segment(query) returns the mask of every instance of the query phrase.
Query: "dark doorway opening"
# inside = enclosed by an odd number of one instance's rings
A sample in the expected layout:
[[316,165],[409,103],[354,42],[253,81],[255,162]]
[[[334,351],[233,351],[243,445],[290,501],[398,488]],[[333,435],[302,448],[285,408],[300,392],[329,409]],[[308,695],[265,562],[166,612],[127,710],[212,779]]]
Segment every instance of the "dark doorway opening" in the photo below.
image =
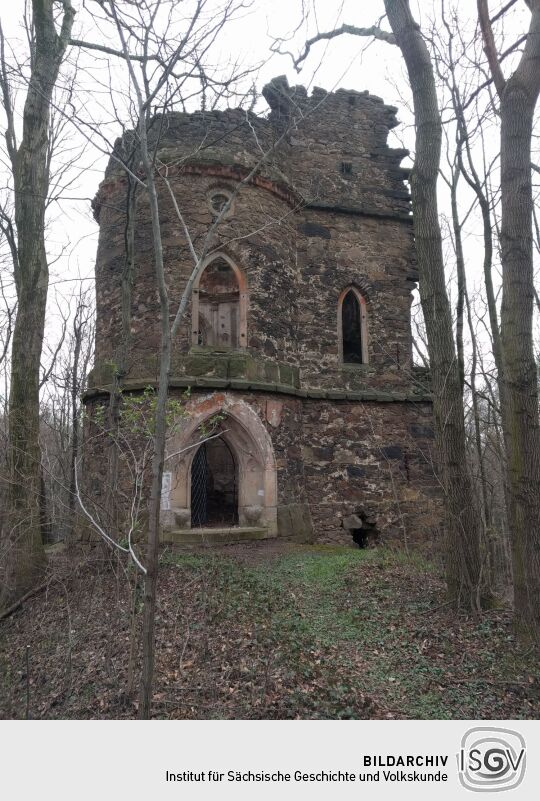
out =
[[376,521],[363,511],[358,511],[355,517],[360,518],[361,523],[361,527],[351,529],[350,531],[353,541],[358,548],[363,549],[376,545],[379,538],[379,532],[377,528]]
[[213,527],[238,525],[237,465],[230,447],[223,439],[217,438],[201,445],[194,457],[191,470],[191,519],[192,527]]

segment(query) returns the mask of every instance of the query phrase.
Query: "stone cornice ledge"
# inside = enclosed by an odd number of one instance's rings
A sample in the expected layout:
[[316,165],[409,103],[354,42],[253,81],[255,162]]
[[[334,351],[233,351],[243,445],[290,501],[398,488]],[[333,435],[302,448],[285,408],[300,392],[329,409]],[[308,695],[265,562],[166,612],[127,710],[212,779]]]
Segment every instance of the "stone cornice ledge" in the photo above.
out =
[[[432,402],[432,395],[428,393],[386,392],[375,390],[367,390],[359,391],[317,388],[296,388],[291,386],[273,383],[266,383],[249,380],[206,377],[193,377],[186,376],[179,378],[171,378],[169,385],[171,389],[177,388],[208,389],[228,389],[240,391],[264,392],[281,394],[308,399],[318,399],[352,401],[365,401],[386,403],[405,402],[409,403]],[[122,385],[123,391],[141,391],[147,387],[157,385],[153,378],[125,380]],[[87,401],[102,396],[109,395],[113,389],[113,385],[107,385],[91,387],[83,394],[83,400]]]

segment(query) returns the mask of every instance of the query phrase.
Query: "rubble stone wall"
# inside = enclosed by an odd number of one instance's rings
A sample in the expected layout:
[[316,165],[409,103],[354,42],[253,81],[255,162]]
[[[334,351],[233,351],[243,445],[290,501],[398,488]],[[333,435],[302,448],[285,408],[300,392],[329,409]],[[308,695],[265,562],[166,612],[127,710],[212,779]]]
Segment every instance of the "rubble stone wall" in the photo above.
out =
[[[240,110],[156,117],[148,134],[157,147],[159,202],[166,274],[171,300],[171,320],[194,265],[183,227],[188,228],[195,252],[228,260],[242,275],[245,309],[245,340],[236,348],[198,345],[191,305],[174,342],[170,392],[180,398],[189,386],[193,402],[206,395],[240,398],[254,410],[271,437],[277,476],[277,518],[279,534],[348,541],[351,535],[342,526],[344,517],[360,517],[374,536],[405,541],[423,541],[436,530],[442,517],[434,465],[431,398],[427,377],[413,365],[410,319],[411,295],[417,277],[407,171],[399,166],[405,152],[387,146],[388,131],[396,124],[395,109],[367,93],[339,91],[333,94],[288,86],[284,79],[275,79],[264,91],[271,113],[265,118]],[[134,230],[134,269],[130,284],[126,279],[127,176],[118,159],[127,161],[135,173],[140,167],[132,133],[119,140],[93,205],[100,231],[96,268],[97,319],[95,367],[90,375],[86,401],[89,410],[105,400],[120,366],[124,392],[138,392],[157,381],[160,343],[159,304],[155,285],[150,211],[144,190],[138,189]],[[347,287],[354,287],[364,300],[367,318],[367,364],[343,364],[340,354],[339,301]],[[233,196],[232,206],[218,228],[208,237],[215,215],[211,200],[215,192]],[[86,460],[89,488],[104,482],[104,458],[97,448]],[[129,285],[131,294],[128,338],[121,308]],[[173,193],[181,212],[181,221],[170,197]]]

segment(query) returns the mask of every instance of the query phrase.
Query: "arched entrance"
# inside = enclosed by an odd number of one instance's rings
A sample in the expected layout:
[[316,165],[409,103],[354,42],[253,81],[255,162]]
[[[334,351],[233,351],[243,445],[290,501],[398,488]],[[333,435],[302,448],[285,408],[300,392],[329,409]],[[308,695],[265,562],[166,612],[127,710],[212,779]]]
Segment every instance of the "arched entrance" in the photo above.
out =
[[238,522],[238,468],[232,450],[225,440],[219,437],[202,444],[194,456],[191,467],[191,527],[235,526]]
[[[193,398],[186,406],[186,417],[168,444],[168,450],[171,455],[166,457],[170,487],[162,514],[162,530],[215,529],[256,530],[269,537],[277,535],[277,470],[271,439],[256,410],[243,400],[227,394],[217,394],[200,398]],[[213,438],[201,444],[201,434],[216,415],[220,416],[217,430],[213,427]]]

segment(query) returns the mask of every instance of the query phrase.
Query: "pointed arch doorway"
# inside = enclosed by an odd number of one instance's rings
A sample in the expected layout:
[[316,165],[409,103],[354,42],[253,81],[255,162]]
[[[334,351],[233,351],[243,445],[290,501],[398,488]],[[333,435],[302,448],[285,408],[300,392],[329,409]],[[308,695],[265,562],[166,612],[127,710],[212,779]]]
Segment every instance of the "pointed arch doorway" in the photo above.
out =
[[[242,399],[227,393],[216,393],[210,397],[194,398],[186,405],[186,415],[175,434],[168,442],[171,490],[168,499],[168,508],[162,511],[162,535],[165,541],[199,543],[199,536],[214,537],[208,530],[215,529],[214,541],[241,541],[252,538],[260,539],[277,536],[277,467],[271,438],[256,410]],[[213,439],[201,444],[201,430],[217,413],[222,418],[220,422],[221,433]]]
[[234,526],[238,524],[238,466],[232,449],[224,439],[220,437],[202,444],[195,454],[191,466],[191,528],[207,527]]

